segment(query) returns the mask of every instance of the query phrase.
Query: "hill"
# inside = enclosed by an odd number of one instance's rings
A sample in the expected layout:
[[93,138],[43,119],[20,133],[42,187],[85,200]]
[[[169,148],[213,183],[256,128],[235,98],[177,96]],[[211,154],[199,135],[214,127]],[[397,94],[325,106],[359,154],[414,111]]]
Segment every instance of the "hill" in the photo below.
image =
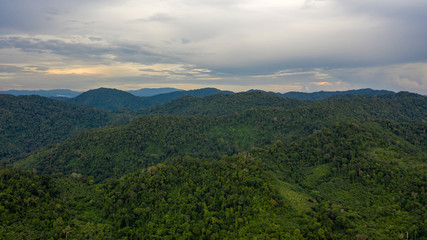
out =
[[260,91],[254,91],[250,92],[246,92],[233,94],[226,94],[222,93],[208,96],[202,98],[191,96],[185,96],[169,102],[140,111],[138,114],[144,115],[153,114],[163,114],[186,115],[207,115],[216,116],[237,113],[256,107],[267,106],[289,108],[304,104],[303,102],[292,99],[285,99],[274,94]]
[[136,168],[130,173],[95,184],[91,178],[75,172],[67,176],[39,175],[32,172],[0,168],[0,234],[7,239],[48,238],[144,239],[167,238],[231,238],[322,239],[422,239],[427,236],[426,225],[427,199],[425,195],[426,143],[425,135],[420,134],[427,129],[426,122],[400,123],[388,121],[346,121],[339,122],[290,143],[279,142],[230,157],[224,156],[218,159],[200,159],[180,156],[146,168]]
[[106,110],[116,110],[120,108],[137,109],[148,107],[154,104],[152,100],[135,96],[130,93],[116,89],[102,88],[86,91],[85,92],[74,98],[67,100],[67,101],[72,103],[91,106]]
[[8,94],[17,96],[24,95],[37,95],[47,97],[63,97],[70,98],[75,97],[80,94],[82,93],[80,92],[74,91],[67,89],[53,89],[51,90],[16,90],[0,91],[0,94]]
[[19,161],[17,165],[27,169],[35,168],[41,172],[48,173],[60,172],[67,174],[74,172],[93,176],[96,181],[101,181],[109,177],[118,176],[137,168],[146,167],[166,160],[172,157],[183,156],[189,156],[201,158],[218,158],[224,155],[232,155],[256,147],[261,147],[278,140],[289,142],[309,135],[316,131],[343,120],[356,120],[361,121],[375,119],[381,119],[399,122],[424,121],[427,119],[427,98],[414,94],[400,93],[382,97],[371,97],[357,96],[349,98],[340,98],[314,102],[289,108],[277,107],[267,107],[255,108],[238,113],[216,117],[208,116],[183,116],[157,115],[141,117],[124,126],[103,128],[86,132],[50,149],[44,150],[26,159]]
[[181,89],[171,88],[141,88],[143,89],[135,90],[130,90],[126,91],[136,96],[143,97],[149,97],[160,94],[164,94],[173,92],[178,91],[185,91]]
[[103,88],[86,91],[75,98],[67,99],[65,100],[68,102],[96,107],[105,110],[117,110],[123,108],[134,110],[144,109],[153,106],[185,96],[195,96],[202,97],[220,93],[232,93],[210,88],[185,91],[176,91],[168,93],[160,94],[149,97],[138,97],[128,92],[115,89]]
[[[148,115],[135,118],[129,124],[99,128],[81,132],[60,143],[41,149],[30,156],[20,158],[12,167],[0,168],[0,237],[7,239],[242,239],[426,239],[427,199],[425,190],[427,183],[427,97],[405,92],[380,95],[342,95],[316,101],[306,101],[284,98],[263,92],[249,92],[234,94],[219,94],[202,98],[187,96],[151,109]],[[133,112],[129,110],[118,111],[118,115],[36,96],[24,97],[1,95],[0,116],[10,125],[1,125],[0,133],[10,131],[1,141],[48,135],[44,141],[68,134],[67,127],[84,126],[122,117]]]
[[427,152],[425,147],[427,143],[423,133],[427,128],[427,124],[422,122],[402,124],[380,121],[358,122],[346,121],[335,124],[329,128],[317,132],[306,138],[287,144],[280,142],[270,147],[254,152],[257,158],[262,159],[275,174],[278,180],[277,185],[283,197],[291,202],[294,208],[302,212],[313,212],[319,222],[327,223],[325,234],[331,239],[342,239],[350,236],[362,239],[383,239],[405,237],[414,239],[423,236],[427,236],[425,229],[426,206],[427,200],[423,187],[427,183],[425,173]]
[[0,159],[4,160],[25,153],[35,150],[42,146],[59,142],[82,130],[87,129],[105,126],[112,121],[112,116],[102,111],[84,106],[80,106],[34,95],[24,96],[0,95],[0,142],[2,143],[0,147]]
[[280,94],[278,94],[279,96],[297,99],[302,100],[320,100],[328,98],[333,96],[350,95],[369,95],[374,96],[388,94],[394,93],[395,92],[384,90],[362,89],[358,89],[360,90],[337,91],[323,91],[310,93],[298,92],[291,92]]
[[218,89],[212,88],[202,88],[204,89],[199,89],[184,91],[177,91],[169,93],[156,95],[150,98],[153,100],[159,103],[163,103],[171,101],[181,97],[187,96],[202,97],[218,94],[222,93],[223,94],[233,94],[233,92],[229,91],[222,91]]

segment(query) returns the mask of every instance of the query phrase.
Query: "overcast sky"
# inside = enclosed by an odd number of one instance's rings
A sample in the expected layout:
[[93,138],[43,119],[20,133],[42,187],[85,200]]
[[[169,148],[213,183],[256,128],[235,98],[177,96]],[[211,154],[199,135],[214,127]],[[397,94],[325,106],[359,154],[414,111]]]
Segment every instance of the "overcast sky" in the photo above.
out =
[[85,90],[102,87],[110,87],[125,90],[153,87],[173,87],[187,89],[214,87],[226,90],[240,91],[259,89],[281,92],[296,91],[342,90],[364,88],[383,89],[427,94],[427,0],[421,0],[196,0],[0,0],[0,90],[19,89],[49,89],[66,88],[76,90]]

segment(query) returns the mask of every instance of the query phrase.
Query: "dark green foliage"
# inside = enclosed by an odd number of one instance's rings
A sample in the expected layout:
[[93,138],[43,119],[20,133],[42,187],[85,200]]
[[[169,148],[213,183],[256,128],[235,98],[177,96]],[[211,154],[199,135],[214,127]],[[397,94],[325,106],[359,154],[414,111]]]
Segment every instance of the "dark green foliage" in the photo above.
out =
[[148,98],[144,98],[135,96],[130,93],[121,90],[104,88],[98,88],[100,89],[91,90],[83,93],[76,97],[66,100],[72,103],[86,105],[95,107],[106,110],[116,110],[120,108],[137,109],[145,108],[151,106],[155,104],[155,102]]
[[79,106],[38,96],[24,96],[0,95],[0,159],[5,159],[18,156],[20,154],[27,153],[48,144],[57,143],[84,129],[100,127],[104,126],[111,122],[112,118],[108,113],[83,106]]
[[[51,193],[40,199],[39,209],[54,215],[46,221],[47,216],[39,215],[45,224],[43,229],[37,228],[37,222],[32,222],[35,215],[27,214],[20,201],[10,203],[8,209],[21,208],[16,214],[5,212],[5,220],[15,216],[19,221],[3,221],[0,228],[8,239],[21,234],[20,224],[24,223],[33,236],[54,237],[119,239],[188,238],[223,238],[330,239],[399,239],[403,238],[420,239],[426,236],[425,226],[427,200],[425,190],[427,184],[425,151],[408,141],[420,131],[427,128],[426,123],[399,124],[387,121],[370,121],[366,122],[344,121],[288,144],[281,142],[232,157],[224,157],[218,160],[201,160],[189,157],[180,157],[167,160],[163,163],[137,170],[118,179],[107,179],[104,183],[94,184],[92,178],[76,173],[67,178],[61,177],[50,178],[8,169],[2,171],[2,192],[9,194],[22,192],[22,196],[31,196],[32,187],[19,190],[19,186],[33,186],[32,182],[44,178],[46,183],[44,189],[38,181],[33,185]],[[43,202],[55,203],[55,208],[51,208]],[[10,177],[30,180],[9,181]],[[17,197],[2,194],[10,200]],[[30,183],[17,186],[24,181]],[[404,134],[397,136],[395,132]]]
[[[272,180],[260,164],[242,156],[224,158],[219,161],[201,161],[197,159],[185,158],[176,159],[166,164],[161,164],[147,168],[143,172],[127,175],[116,182],[109,182],[104,185],[108,193],[105,197],[106,206],[104,210],[105,218],[114,223],[114,227],[120,229],[118,237],[126,236],[130,238],[143,239],[161,238],[172,239],[183,237],[192,239],[207,238],[217,239],[254,238],[284,238],[293,236],[300,220],[280,197],[272,185]],[[308,218],[308,221],[314,222],[314,218]]]
[[21,171],[9,168],[2,168],[0,171],[0,239],[24,239],[114,239],[111,225],[107,221],[103,221],[100,217],[102,213],[102,207],[98,202],[102,197],[102,192],[98,191],[96,186],[91,184],[91,180],[76,174],[69,178],[38,175],[33,172],[25,171]]
[[[4,194],[0,195],[4,203],[0,208],[0,213],[3,217],[0,221],[0,235],[7,239],[69,238],[86,239],[119,239],[188,238],[194,239],[205,238],[252,238],[303,239],[303,237],[316,237],[321,226],[312,216],[298,216],[280,196],[274,186],[273,180],[261,162],[241,155],[217,160],[203,161],[188,157],[175,159],[166,163],[153,166],[118,179],[110,179],[103,184],[92,185],[92,181],[78,174],[73,174],[69,177],[49,177],[8,169],[1,170],[0,188]],[[36,205],[21,207],[20,195],[36,200]],[[37,197],[31,192],[38,188]],[[12,213],[11,209],[19,209]]]
[[302,100],[322,100],[331,97],[339,96],[344,95],[371,95],[371,96],[387,94],[392,94],[393,92],[392,91],[382,90],[362,89],[358,89],[360,90],[337,91],[323,91],[310,93],[298,92],[290,92],[282,94],[279,94],[280,96]]
[[[329,126],[335,122],[350,119],[361,120],[375,118],[402,121],[415,119],[426,120],[427,105],[426,98],[418,95],[410,96],[397,95],[391,98],[362,97],[346,98],[315,102],[308,105],[302,104],[292,108],[269,107],[257,108],[240,113],[218,117],[187,116],[183,117],[162,115],[141,117],[134,120],[129,125],[95,130],[81,134],[53,148],[39,152],[29,158],[18,162],[19,166],[29,169],[35,168],[44,173],[62,172],[68,174],[74,172],[94,176],[97,182],[112,176],[119,176],[136,168],[140,168],[161,162],[170,157],[190,155],[194,157],[207,158],[213,157],[218,158],[224,155],[230,155],[256,147],[260,147],[278,140],[288,142],[311,134],[315,131]],[[253,93],[241,96],[258,96],[265,97],[264,93]]]
[[[266,149],[254,152],[257,157],[264,160],[276,174],[278,178],[296,185],[320,203],[314,209],[319,221],[325,223],[332,238],[342,238],[346,236],[364,236],[375,239],[402,238],[407,234],[412,238],[426,236],[426,225],[424,221],[427,216],[427,199],[425,191],[427,180],[426,170],[427,166],[425,147],[421,148],[407,141],[423,142],[411,137],[422,129],[427,131],[427,124],[423,122],[408,124],[399,124],[387,122],[341,122],[330,128],[319,131],[307,138],[288,144],[278,143]],[[405,133],[398,137],[392,132]]]
[[160,104],[160,103],[164,103],[177,99],[181,97],[189,96],[200,97],[204,97],[212,95],[221,94],[233,94],[233,92],[229,91],[222,91],[218,89],[212,88],[202,88],[204,89],[199,89],[184,91],[176,91],[168,93],[155,95],[149,98],[152,99],[152,100]]
[[128,109],[137,110],[146,108],[174,100],[181,97],[188,96],[204,97],[207,96],[221,93],[228,94],[232,94],[232,92],[217,90],[219,89],[209,88],[185,91],[175,91],[156,95],[148,97],[139,97],[127,92],[115,89],[103,88],[86,91],[75,98],[67,99],[65,101],[73,103],[91,106],[106,110],[116,110],[124,108]]
[[252,108],[264,106],[289,108],[304,104],[302,101],[295,100],[279,97],[274,94],[258,91],[247,92],[234,94],[218,94],[201,98],[192,96],[183,97],[173,101],[154,107],[140,111],[140,114],[146,115],[147,114],[164,114],[187,115],[210,115],[215,116],[239,113]]
[[164,94],[173,92],[178,91],[183,91],[182,89],[170,88],[141,88],[143,89],[135,90],[130,90],[126,91],[136,96],[143,97],[149,97],[154,96],[160,94]]
[[81,93],[82,92],[78,92],[67,89],[53,89],[51,90],[16,90],[0,91],[0,94],[8,94],[17,96],[22,95],[36,95],[46,97],[61,97],[68,98],[75,97]]
[[[188,97],[156,108],[176,115],[155,115],[139,117],[127,125],[90,130],[19,161],[16,165],[32,171],[20,171],[8,168],[0,170],[0,238],[11,239],[259,239],[425,239],[427,212],[427,141],[427,99],[417,94],[404,93],[376,96],[340,96],[321,101],[304,102],[286,99],[259,92],[230,95],[220,95],[203,98]],[[126,120],[132,114],[129,110],[120,110]]]

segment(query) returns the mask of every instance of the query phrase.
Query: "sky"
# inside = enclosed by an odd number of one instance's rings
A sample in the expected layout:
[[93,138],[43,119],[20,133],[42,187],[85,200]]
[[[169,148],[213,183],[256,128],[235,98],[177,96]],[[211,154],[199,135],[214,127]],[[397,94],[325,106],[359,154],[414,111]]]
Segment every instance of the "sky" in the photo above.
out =
[[306,92],[343,90],[365,88],[382,89],[427,94],[427,0],[421,0],[196,0],[0,0],[0,90],[20,89],[61,89],[84,90],[106,87],[128,90],[144,88],[173,87],[183,89],[214,87],[225,90],[240,91],[259,89],[278,92],[301,91]]

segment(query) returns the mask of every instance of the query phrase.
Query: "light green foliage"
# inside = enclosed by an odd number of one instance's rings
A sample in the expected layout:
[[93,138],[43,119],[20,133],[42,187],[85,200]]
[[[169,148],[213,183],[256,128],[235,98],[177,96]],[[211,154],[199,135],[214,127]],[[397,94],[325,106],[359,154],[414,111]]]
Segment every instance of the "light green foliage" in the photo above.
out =
[[290,202],[291,206],[295,209],[301,214],[309,212],[314,205],[315,200],[301,190],[303,189],[299,187],[300,186],[289,184],[291,183],[284,182],[277,179],[276,180],[276,185],[275,185],[278,190],[279,194],[286,200]]

